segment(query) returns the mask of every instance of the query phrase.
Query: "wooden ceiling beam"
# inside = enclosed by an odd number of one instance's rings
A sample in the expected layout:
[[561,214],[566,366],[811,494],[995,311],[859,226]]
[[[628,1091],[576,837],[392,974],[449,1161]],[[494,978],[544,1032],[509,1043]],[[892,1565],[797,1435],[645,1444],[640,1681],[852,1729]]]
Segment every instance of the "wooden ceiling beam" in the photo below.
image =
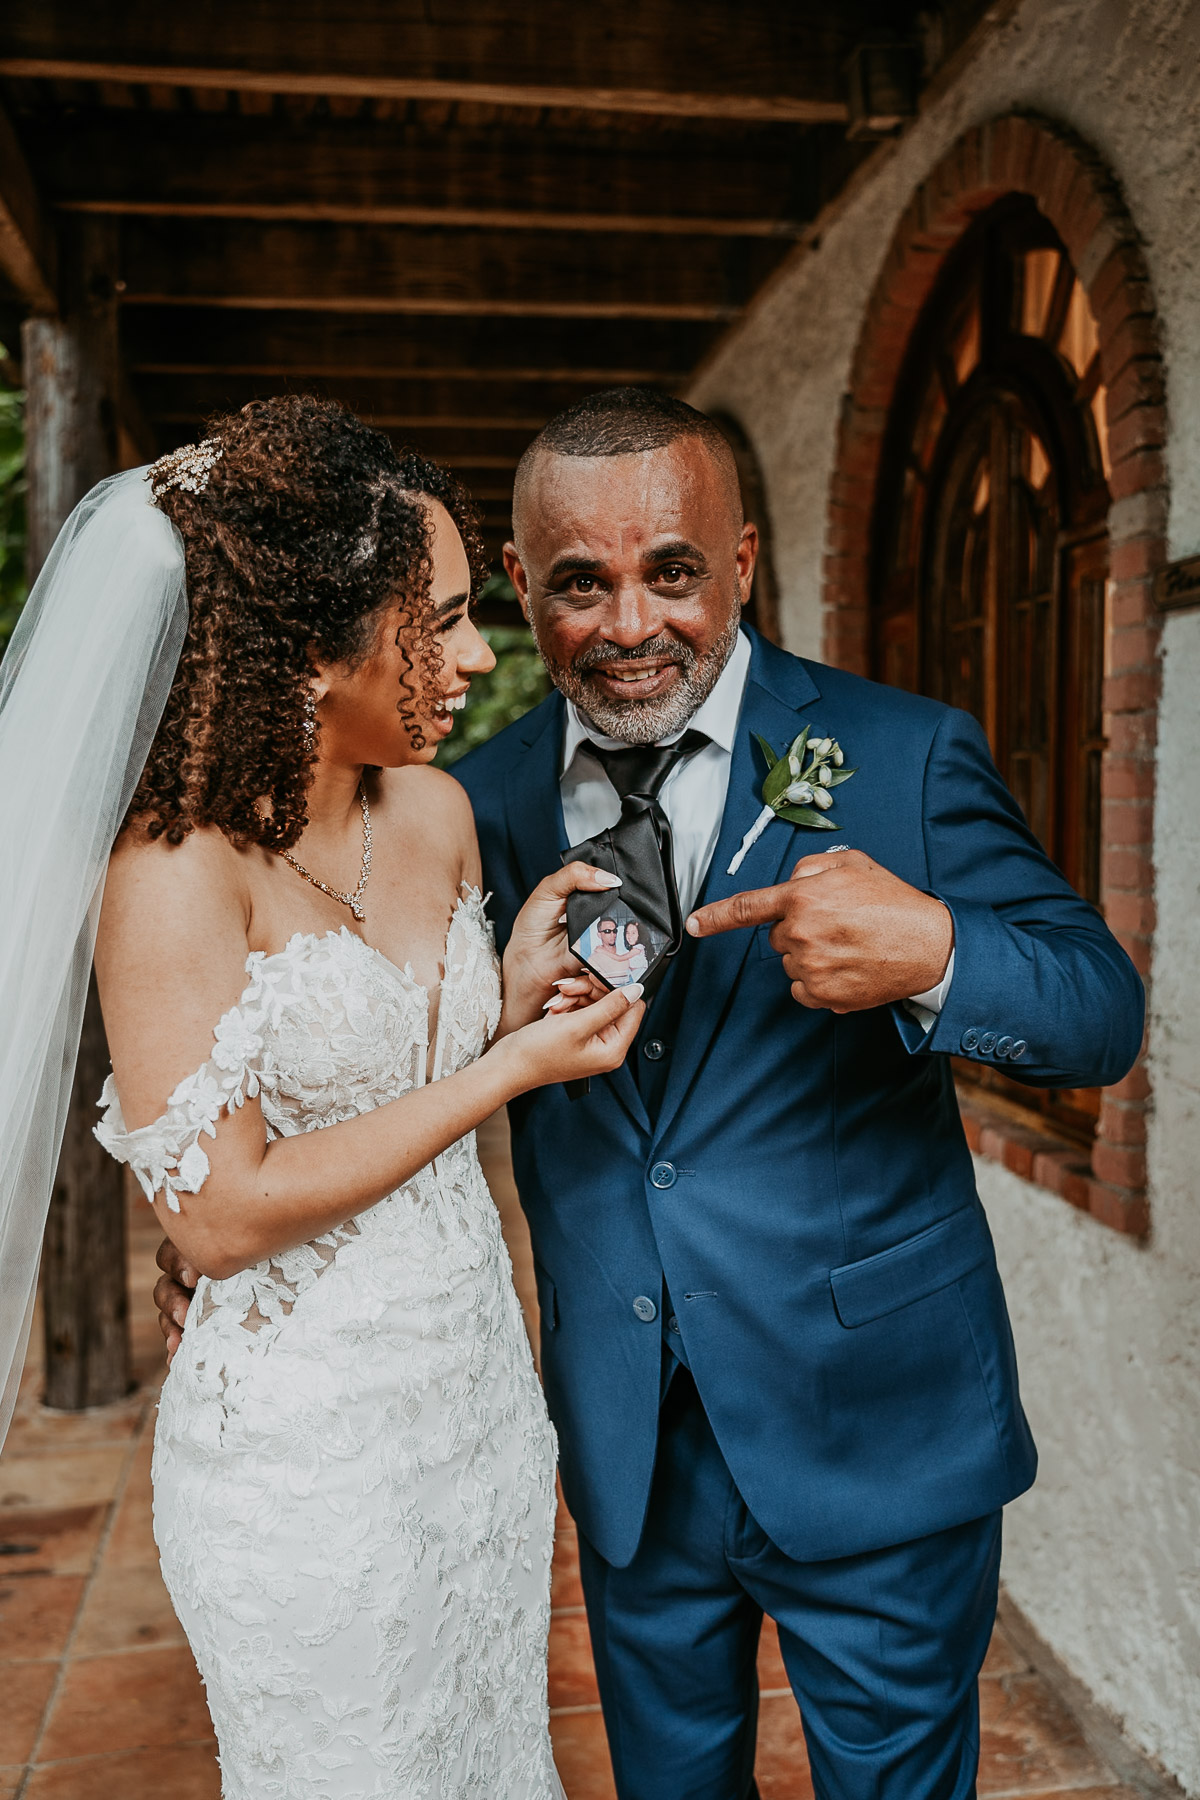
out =
[[[456,472],[472,490],[501,491],[511,494],[512,481],[518,461],[534,434],[527,432],[516,435],[511,443],[496,449],[481,446],[478,434],[470,432],[455,433],[451,431],[424,433],[380,425],[380,429],[398,446],[417,450]],[[185,409],[149,413],[149,423],[164,451],[197,438],[205,422],[204,416]]]
[[552,414],[573,403],[599,384],[587,379],[536,383],[519,380],[479,380],[460,377],[421,381],[390,377],[370,381],[340,373],[324,378],[281,379],[209,371],[157,373],[142,370],[137,377],[138,392],[145,410],[162,414],[172,410],[193,417],[239,408],[249,401],[283,391],[313,393],[336,400],[373,421],[402,428],[462,426],[477,430],[538,430]]
[[[414,392],[410,407],[418,404],[423,385],[461,382],[476,390],[487,383],[478,403],[491,399],[494,385],[520,385],[526,405],[547,400],[546,389],[590,390],[599,385],[654,385],[668,387],[685,382],[691,373],[687,369],[665,373],[655,368],[474,368],[462,366],[428,367],[405,372]],[[252,381],[254,393],[264,392],[264,383],[276,382],[289,391],[313,391],[348,387],[363,382],[388,381],[395,377],[394,368],[346,368],[340,365],[305,368],[302,364],[235,364],[144,361],[137,365],[141,376],[204,377],[214,377],[225,392],[232,381]]]
[[787,240],[801,236],[805,221],[786,219],[584,213],[567,213],[495,208],[394,206],[380,205],[358,206],[307,203],[279,204],[184,203],[164,201],[70,200],[56,203],[61,211],[127,217],[253,221],[272,224],[311,223],[416,227],[598,233],[643,233],[663,236],[756,237]]
[[87,108],[72,115],[68,130],[56,109],[33,106],[19,120],[23,143],[48,199],[65,208],[143,215],[557,230],[650,232],[699,235],[794,236],[821,205],[820,170],[844,143],[838,132],[740,131],[579,132],[449,127],[436,131],[375,120],[305,119]]
[[326,225],[263,227],[249,224],[132,219],[123,223],[121,264],[125,303],[281,310],[361,312],[475,317],[496,316],[718,321],[731,319],[779,260],[786,246],[757,239],[729,243],[706,238],[657,240],[613,235],[600,257],[576,234],[458,233]]
[[612,320],[391,318],[333,312],[312,314],[142,306],[125,308],[121,321],[124,352],[132,372],[167,374],[210,373],[286,380],[373,381],[377,379],[580,382],[589,388],[638,382],[677,388],[716,335],[708,323]]
[[310,290],[286,293],[266,291],[259,295],[189,292],[178,295],[152,290],[128,295],[131,304],[204,306],[219,309],[312,312],[331,310],[376,315],[467,318],[604,319],[733,323],[741,307],[713,302],[641,302],[619,298],[611,301],[495,300],[486,297],[357,295],[340,292],[325,297]]
[[[427,421],[397,421],[374,416],[367,420],[389,436],[416,448],[450,466],[512,471],[543,421],[530,428],[514,428],[502,425],[493,426],[486,433],[459,423],[431,423]],[[153,427],[194,427],[203,418],[193,408],[146,409]]]
[[393,100],[543,108],[663,117],[802,124],[845,123],[848,118],[847,102],[776,93],[689,92],[671,89],[549,86],[539,83],[421,79],[380,75],[348,76],[329,70],[310,74],[283,70],[257,71],[243,66],[179,65],[69,58],[0,56],[0,77],[118,83],[133,85],[177,85],[204,90]]
[[[865,31],[909,27],[919,8],[893,0],[824,0],[799,7],[794,0],[745,0],[732,15],[727,0],[612,0],[604,7],[579,5],[577,0],[429,0],[357,0],[350,17],[321,0],[225,0],[200,7],[163,7],[159,0],[123,0],[122,6],[80,6],[77,0],[7,0],[0,35],[0,73],[27,78],[188,87],[194,90],[284,93],[630,114],[654,117],[841,123],[847,118],[846,59]],[[222,57],[213,45],[237,46]]]
[[41,204],[35,182],[6,111],[0,108],[0,275],[25,305],[38,314],[54,314],[57,310],[57,260],[55,234]]

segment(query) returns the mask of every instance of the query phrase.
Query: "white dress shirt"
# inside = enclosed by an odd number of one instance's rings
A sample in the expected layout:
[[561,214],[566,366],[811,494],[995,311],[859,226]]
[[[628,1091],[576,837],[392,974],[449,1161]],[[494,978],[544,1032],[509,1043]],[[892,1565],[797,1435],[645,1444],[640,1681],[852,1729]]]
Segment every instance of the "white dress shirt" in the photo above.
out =
[[[734,746],[751,659],[750,640],[740,631],[732,654],[710,694],[684,727],[658,741],[674,744],[688,729],[704,733],[709,743],[670,770],[658,797],[671,826],[677,887],[684,917],[694,908],[702,890],[721,829]],[[590,743],[611,750],[629,749],[629,745],[602,734],[573,702],[566,701],[560,783],[565,828],[569,844],[577,844],[618,822],[622,804],[600,761],[589,753]],[[927,1031],[944,1004],[953,973],[954,951],[940,985],[905,1002]]]

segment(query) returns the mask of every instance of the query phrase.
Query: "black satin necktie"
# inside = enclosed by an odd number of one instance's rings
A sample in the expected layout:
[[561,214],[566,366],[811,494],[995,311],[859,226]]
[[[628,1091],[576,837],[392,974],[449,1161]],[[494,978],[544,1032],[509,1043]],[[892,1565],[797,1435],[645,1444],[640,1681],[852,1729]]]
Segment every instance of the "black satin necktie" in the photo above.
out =
[[[658,796],[672,768],[707,745],[708,738],[700,731],[688,731],[676,743],[615,750],[588,744],[587,749],[601,763],[621,801],[621,816],[613,826],[567,851],[562,861],[584,860],[621,876],[620,897],[658,946],[642,980],[648,995],[655,991],[665,972],[667,959],[676,953],[682,939],[682,919],[674,866],[671,827]],[[568,903],[569,941],[576,942],[604,904],[604,896],[574,895]]]

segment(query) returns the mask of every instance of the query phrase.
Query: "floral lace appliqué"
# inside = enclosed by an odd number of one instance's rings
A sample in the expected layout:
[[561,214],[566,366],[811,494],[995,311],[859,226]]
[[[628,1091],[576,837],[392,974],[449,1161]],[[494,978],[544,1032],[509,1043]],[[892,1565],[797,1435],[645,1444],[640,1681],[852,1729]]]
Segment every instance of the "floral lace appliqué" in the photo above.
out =
[[[332,1231],[220,1282],[202,1280],[162,1394],[154,1453],[155,1529],[165,1579],[201,1670],[219,1742],[223,1800],[562,1800],[550,1750],[545,1667],[554,1507],[554,1442],[511,1280],[511,1267],[470,1134],[381,1202]],[[146,1194],[199,1194],[210,1169],[204,1143],[235,1108],[257,1098],[270,1136],[304,1134],[373,1109],[478,1058],[500,1016],[498,965],[479,894],[469,891],[450,920],[432,1045],[429,992],[349,931],[294,937],[281,951],[248,959],[246,992],[218,1024],[209,1062],[175,1089],[162,1120],[127,1132],[113,1082],[106,1083],[100,1141],[134,1170]]]
[[179,1083],[169,1098],[166,1114],[151,1124],[131,1132],[126,1128],[113,1076],[107,1078],[99,1101],[105,1112],[94,1132],[100,1142],[117,1160],[129,1164],[148,1200],[163,1191],[170,1211],[179,1212],[178,1193],[198,1194],[210,1172],[209,1160],[200,1142],[202,1136],[214,1137],[221,1112],[231,1113],[260,1092],[260,1073],[265,1071],[267,1056],[262,1030],[265,1020],[258,1001],[258,984],[251,984],[238,1004],[219,1020],[214,1032],[215,1047],[208,1063]]

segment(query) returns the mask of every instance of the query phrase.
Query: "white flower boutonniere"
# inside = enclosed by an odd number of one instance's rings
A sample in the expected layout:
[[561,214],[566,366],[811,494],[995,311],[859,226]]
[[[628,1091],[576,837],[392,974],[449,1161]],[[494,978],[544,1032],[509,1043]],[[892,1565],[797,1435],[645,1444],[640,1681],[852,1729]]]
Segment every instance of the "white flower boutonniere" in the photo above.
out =
[[750,849],[775,817],[816,830],[837,830],[836,822],[828,815],[833,802],[832,789],[856,773],[856,769],[844,767],[844,754],[834,738],[824,737],[809,742],[811,726],[806,726],[783,756],[778,756],[759,734],[753,734],[766,760],[767,772],[761,791],[762,809],[727,869],[729,876],[737,872]]

